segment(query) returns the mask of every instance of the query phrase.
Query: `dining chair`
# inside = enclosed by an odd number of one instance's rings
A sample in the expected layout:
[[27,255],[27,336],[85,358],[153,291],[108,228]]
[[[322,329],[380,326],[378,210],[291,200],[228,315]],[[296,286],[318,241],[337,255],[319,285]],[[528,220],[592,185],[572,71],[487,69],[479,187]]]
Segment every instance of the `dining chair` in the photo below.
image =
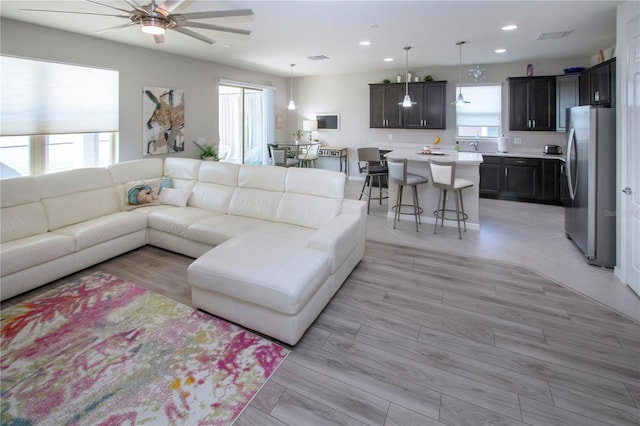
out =
[[286,167],[295,167],[299,166],[300,162],[297,158],[289,158],[287,154],[288,154],[288,147],[279,147],[270,145],[269,147],[273,161],[273,165],[277,166]]
[[316,161],[318,158],[318,154],[320,143],[314,143],[306,146],[303,153],[299,154],[298,158],[300,161],[300,167],[311,167],[316,168]]

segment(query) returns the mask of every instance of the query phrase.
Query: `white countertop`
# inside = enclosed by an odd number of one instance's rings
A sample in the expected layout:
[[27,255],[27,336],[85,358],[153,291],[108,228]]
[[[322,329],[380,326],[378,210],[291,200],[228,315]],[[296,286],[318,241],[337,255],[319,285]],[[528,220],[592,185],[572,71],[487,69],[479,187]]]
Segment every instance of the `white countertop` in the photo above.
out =
[[476,152],[460,152],[453,150],[440,150],[434,149],[431,155],[421,153],[419,149],[396,149],[386,154],[384,157],[398,159],[406,159],[410,161],[418,161],[427,162],[431,160],[455,162],[461,165],[478,165],[483,162],[482,153]]

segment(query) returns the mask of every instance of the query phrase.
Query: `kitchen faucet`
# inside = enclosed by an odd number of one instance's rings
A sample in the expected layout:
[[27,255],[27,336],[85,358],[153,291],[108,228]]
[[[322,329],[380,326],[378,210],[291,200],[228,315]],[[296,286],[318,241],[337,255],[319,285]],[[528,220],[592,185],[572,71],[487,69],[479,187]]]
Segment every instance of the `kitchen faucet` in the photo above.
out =
[[478,141],[476,140],[469,142],[470,146],[473,146],[476,152],[478,149]]

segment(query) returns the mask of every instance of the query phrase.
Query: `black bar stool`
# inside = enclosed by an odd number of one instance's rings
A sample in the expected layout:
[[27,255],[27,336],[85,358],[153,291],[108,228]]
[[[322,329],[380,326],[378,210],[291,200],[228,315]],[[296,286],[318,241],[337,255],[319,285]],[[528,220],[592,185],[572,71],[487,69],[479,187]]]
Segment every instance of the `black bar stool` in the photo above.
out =
[[[382,192],[383,183],[386,183],[388,175],[388,170],[387,166],[383,164],[379,149],[374,147],[357,148],[359,169],[360,173],[366,173],[365,179],[359,199],[360,201],[363,195],[367,195],[367,214],[369,214],[369,209],[371,197],[372,183],[373,185],[372,179],[377,177],[377,183],[379,187],[379,203],[382,204],[382,199],[387,197],[383,197]],[[369,188],[368,194],[364,193],[368,184]]]

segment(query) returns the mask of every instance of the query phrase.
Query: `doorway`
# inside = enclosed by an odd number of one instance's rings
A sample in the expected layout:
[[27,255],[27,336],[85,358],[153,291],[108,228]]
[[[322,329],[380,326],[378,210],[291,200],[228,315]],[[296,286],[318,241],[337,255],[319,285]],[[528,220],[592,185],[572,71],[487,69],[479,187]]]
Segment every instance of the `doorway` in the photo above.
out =
[[269,91],[265,89],[220,84],[219,89],[219,128],[220,133],[219,156],[222,161],[240,164],[267,164],[268,119],[268,111]]

